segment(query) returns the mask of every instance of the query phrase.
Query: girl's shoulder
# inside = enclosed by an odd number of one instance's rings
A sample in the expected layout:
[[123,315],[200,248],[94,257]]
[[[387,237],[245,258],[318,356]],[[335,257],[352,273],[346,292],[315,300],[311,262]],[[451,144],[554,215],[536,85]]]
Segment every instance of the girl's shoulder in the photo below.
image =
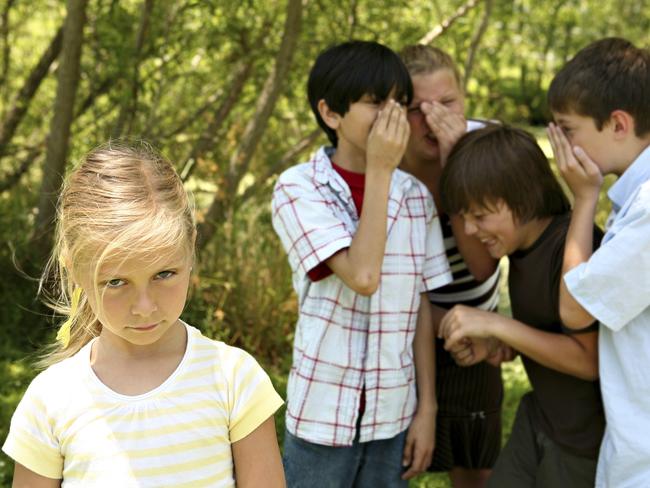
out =
[[188,325],[188,336],[192,336],[193,351],[195,356],[207,358],[211,358],[215,373],[227,379],[244,376],[256,372],[265,375],[264,371],[255,358],[245,350],[205,336],[197,329]]

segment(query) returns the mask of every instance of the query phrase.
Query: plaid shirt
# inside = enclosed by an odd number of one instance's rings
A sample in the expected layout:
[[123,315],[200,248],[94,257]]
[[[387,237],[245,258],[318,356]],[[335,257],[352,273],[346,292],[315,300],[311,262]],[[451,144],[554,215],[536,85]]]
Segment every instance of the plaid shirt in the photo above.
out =
[[327,150],[322,147],[310,162],[292,167],[280,176],[273,194],[273,224],[287,253],[293,273],[293,284],[299,299],[299,316],[294,340],[293,361],[288,383],[286,427],[290,433],[306,441],[331,446],[351,446],[355,437],[361,392],[366,391],[365,411],[360,422],[360,442],[391,438],[408,428],[416,407],[415,375],[412,346],[421,293],[444,285],[451,281],[439,223],[431,196],[423,184],[400,170],[394,170],[389,193],[386,248],[378,290],[369,298],[356,293],[334,275],[313,283],[306,273],[339,251],[350,246],[359,221],[349,188],[332,167]]

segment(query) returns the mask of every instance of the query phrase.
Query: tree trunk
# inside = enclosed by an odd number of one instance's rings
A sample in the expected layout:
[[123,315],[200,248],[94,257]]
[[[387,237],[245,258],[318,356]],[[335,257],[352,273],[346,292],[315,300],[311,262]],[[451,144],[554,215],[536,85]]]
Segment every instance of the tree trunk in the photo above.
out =
[[213,236],[216,229],[216,225],[222,220],[229,203],[234,196],[241,178],[246,172],[251,159],[263,134],[281,91],[295,51],[300,31],[302,18],[302,0],[288,0],[282,41],[272,69],[260,94],[255,111],[245,129],[238,147],[229,161],[228,175],[226,175],[224,191],[216,196],[206,214],[204,222],[199,226],[197,246],[199,250],[203,249]]
[[0,159],[4,156],[18,126],[25,114],[33,97],[47,74],[52,63],[59,55],[61,51],[63,42],[63,25],[57,31],[50,44],[41,56],[38,63],[32,70],[30,74],[15,98],[11,108],[0,125]]
[[492,10],[493,0],[485,0],[485,10],[481,22],[472,39],[465,65],[464,74],[463,89],[465,92],[472,73],[476,55],[482,38],[488,26]]
[[151,13],[153,9],[153,0],[144,0],[142,7],[142,11],[136,41],[134,58],[130,83],[124,96],[124,100],[121,107],[117,121],[112,134],[112,138],[119,138],[125,131],[130,133],[131,124],[137,110],[137,104],[139,84],[139,71],[143,48],[148,29]]
[[32,242],[37,259],[43,259],[50,250],[52,239],[53,222],[56,206],[56,199],[62,184],[68,150],[71,125],[74,113],[74,103],[80,76],[80,62],[83,40],[83,33],[87,0],[67,0],[67,14],[64,26],[62,53],[58,76],[57,91],[47,144],[45,160],[43,170],[43,178],[39,198],[38,212]]

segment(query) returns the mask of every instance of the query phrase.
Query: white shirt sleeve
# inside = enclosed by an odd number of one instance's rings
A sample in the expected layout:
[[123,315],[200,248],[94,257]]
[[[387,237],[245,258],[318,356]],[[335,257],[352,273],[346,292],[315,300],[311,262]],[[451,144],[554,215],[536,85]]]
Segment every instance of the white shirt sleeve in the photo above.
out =
[[640,201],[634,203],[622,218],[616,221],[611,230],[612,236],[593,254],[589,260],[573,269],[563,277],[570,293],[586,310],[603,324],[614,331],[619,330],[641,313],[650,305],[650,205]]

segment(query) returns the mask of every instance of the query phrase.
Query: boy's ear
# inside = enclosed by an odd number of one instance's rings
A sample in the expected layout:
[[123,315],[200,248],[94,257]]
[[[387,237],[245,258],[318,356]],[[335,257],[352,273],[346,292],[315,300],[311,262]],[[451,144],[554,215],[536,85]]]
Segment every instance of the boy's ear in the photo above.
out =
[[324,99],[320,99],[317,105],[318,110],[321,117],[328,127],[334,130],[337,130],[341,119],[341,115],[331,110]]
[[612,124],[612,128],[615,139],[621,139],[625,137],[630,133],[634,133],[635,123],[633,116],[627,112],[623,110],[616,110],[611,113],[610,120],[610,124]]

